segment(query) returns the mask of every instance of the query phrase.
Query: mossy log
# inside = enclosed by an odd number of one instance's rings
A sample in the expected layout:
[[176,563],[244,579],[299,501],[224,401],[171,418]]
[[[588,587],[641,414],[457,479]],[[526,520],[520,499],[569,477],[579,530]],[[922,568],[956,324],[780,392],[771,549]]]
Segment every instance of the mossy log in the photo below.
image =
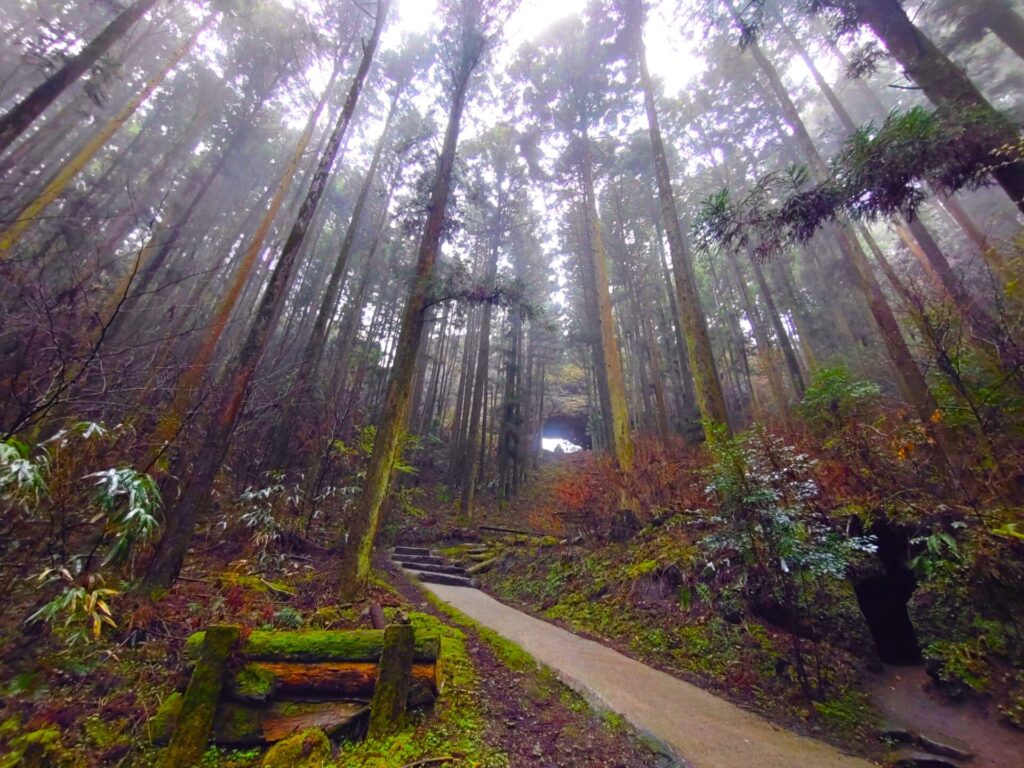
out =
[[467,574],[473,575],[486,572],[492,568],[498,561],[499,557],[495,557],[478,563],[465,570]]
[[[384,630],[283,630],[279,631],[254,631],[240,643],[236,654],[245,660],[260,661],[330,662],[378,662],[384,649]],[[439,652],[439,640],[435,635],[415,638],[414,662],[436,662]],[[193,634],[186,640],[185,653],[187,658],[196,659],[206,632],[201,631]]]
[[379,675],[371,704],[369,726],[369,736],[374,739],[389,736],[400,728],[404,722],[414,659],[415,632],[411,625],[396,624],[385,628],[385,643],[379,666]]
[[167,768],[181,768],[194,765],[205,751],[215,719],[223,685],[227,660],[239,638],[240,632],[238,626],[210,626],[205,633],[198,651],[198,658],[189,683],[183,696],[174,731],[164,755],[163,765]]
[[356,738],[365,731],[368,706],[364,702],[334,701],[304,702],[276,702],[267,706],[260,706],[224,700],[218,709],[213,729],[213,739],[219,746],[250,747],[273,743],[309,728],[320,728],[332,739]]
[[[334,698],[371,699],[379,676],[379,665],[375,662],[247,662],[236,672],[229,675],[225,692],[227,696],[242,701],[260,702],[279,697],[291,698],[303,694],[315,694]],[[437,695],[437,665],[433,662],[414,662],[412,668],[412,681],[408,706],[420,706],[431,703]]]

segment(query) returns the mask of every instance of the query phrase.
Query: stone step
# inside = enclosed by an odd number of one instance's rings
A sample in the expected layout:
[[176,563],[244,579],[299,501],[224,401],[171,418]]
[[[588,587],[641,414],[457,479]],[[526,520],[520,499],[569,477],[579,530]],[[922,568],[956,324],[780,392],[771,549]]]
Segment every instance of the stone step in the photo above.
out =
[[420,572],[426,572],[457,575],[468,575],[463,567],[458,565],[436,564],[410,563],[400,563],[404,569]]
[[430,548],[402,546],[396,546],[394,549],[394,554],[418,556],[429,556],[433,554]]
[[414,564],[412,563],[422,564],[445,565],[449,563],[445,558],[431,555],[408,555],[396,554],[391,557],[394,562]]
[[472,588],[477,588],[479,584],[476,579],[465,576],[417,571],[411,570],[411,572],[416,574],[420,581],[431,583]]

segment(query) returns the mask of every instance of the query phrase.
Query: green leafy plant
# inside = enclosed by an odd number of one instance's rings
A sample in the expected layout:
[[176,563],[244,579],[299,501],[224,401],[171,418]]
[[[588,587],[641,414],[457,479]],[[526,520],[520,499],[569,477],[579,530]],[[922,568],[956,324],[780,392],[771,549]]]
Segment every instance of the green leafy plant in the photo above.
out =
[[59,593],[28,618],[25,623],[40,621],[53,625],[60,623],[64,630],[71,630],[66,639],[70,645],[88,637],[99,641],[104,626],[117,628],[108,602],[120,592],[104,586],[104,579],[99,573],[93,573],[76,580],[67,568],[47,568],[36,579],[42,584],[61,584]]
[[106,517],[108,534],[113,535],[113,542],[104,560],[104,565],[121,564],[127,561],[136,544],[151,538],[158,527],[156,513],[161,503],[160,493],[154,480],[148,475],[127,467],[119,467],[88,474],[86,478],[96,478],[97,493],[94,500]]

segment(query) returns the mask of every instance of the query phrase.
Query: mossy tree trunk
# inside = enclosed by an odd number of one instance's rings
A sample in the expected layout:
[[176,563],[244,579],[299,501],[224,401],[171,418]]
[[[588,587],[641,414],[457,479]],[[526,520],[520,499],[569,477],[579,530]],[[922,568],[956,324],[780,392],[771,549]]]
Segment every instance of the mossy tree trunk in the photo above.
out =
[[143,593],[151,593],[171,585],[179,573],[201,510],[207,506],[215,478],[222,464],[236,426],[248,396],[250,385],[269,342],[276,318],[287,296],[292,274],[309,227],[318,207],[329,176],[357,103],[387,16],[389,0],[379,0],[372,36],[363,49],[363,56],[334,129],[322,153],[305,197],[281,251],[241,348],[225,368],[224,380],[220,384],[211,424],[185,478],[183,489],[175,505],[168,513],[166,526],[148,571],[140,586]]
[[681,317],[697,404],[705,425],[720,425],[728,431],[729,423],[727,407],[716,367],[705,315],[702,307],[694,273],[692,260],[686,246],[677,212],[665,148],[661,133],[652,79],[647,64],[645,47],[642,38],[643,26],[644,0],[634,0],[639,16],[635,19],[634,40],[634,53],[638,62],[652,150],[662,218],[669,244],[677,302]]
[[354,597],[364,589],[371,567],[371,555],[379,528],[382,508],[389,489],[392,471],[405,433],[417,357],[431,301],[431,293],[450,192],[459,134],[471,76],[489,40],[479,26],[483,0],[470,0],[462,5],[460,24],[460,45],[450,87],[451,98],[443,143],[437,164],[427,217],[420,241],[411,291],[403,312],[390,376],[372,453],[347,540],[339,545],[344,551],[340,589],[343,597]]

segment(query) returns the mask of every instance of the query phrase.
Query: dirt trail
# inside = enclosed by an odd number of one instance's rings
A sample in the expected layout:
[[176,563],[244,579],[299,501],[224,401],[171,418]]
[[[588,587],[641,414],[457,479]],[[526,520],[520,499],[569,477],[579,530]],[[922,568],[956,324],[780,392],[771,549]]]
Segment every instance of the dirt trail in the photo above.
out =
[[651,668],[599,644],[580,637],[503,604],[477,589],[426,584],[427,589],[465,614],[513,642],[554,671],[568,685],[600,707],[618,713],[639,730],[649,734],[673,750],[682,761],[696,768],[735,768],[742,765],[763,768],[869,768],[874,763],[844,754],[828,744],[775,727],[769,722],[699,688]]

